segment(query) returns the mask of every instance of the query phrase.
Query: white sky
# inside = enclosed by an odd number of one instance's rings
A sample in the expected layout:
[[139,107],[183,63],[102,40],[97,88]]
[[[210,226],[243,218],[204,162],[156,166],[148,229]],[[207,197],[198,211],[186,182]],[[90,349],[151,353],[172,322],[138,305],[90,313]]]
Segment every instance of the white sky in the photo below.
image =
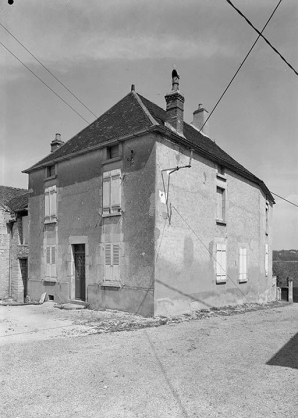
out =
[[[6,0],[0,0],[0,22],[5,26],[76,95],[95,113],[99,116],[129,92],[131,84],[135,84],[137,92],[165,108],[164,96],[171,87],[170,74],[174,63],[181,77],[180,88],[185,97],[185,121],[191,122],[193,112],[201,102],[210,112],[258,35],[254,31],[225,0],[87,0],[15,0],[14,6],[8,6]],[[229,154],[266,183],[270,190],[298,204],[298,100],[298,77],[261,38],[222,101],[210,119],[210,136]],[[0,45],[1,142],[0,155],[0,184],[27,188],[27,175],[20,173],[49,153],[51,141],[57,131],[67,141],[87,124],[62,102]],[[264,34],[294,67],[298,69],[297,40],[298,36],[298,5],[296,0],[283,0]],[[298,209],[278,199],[274,209],[274,249],[298,248]],[[0,26],[0,41],[91,123],[95,118],[68,93]],[[234,4],[261,30],[279,0],[233,0]]]

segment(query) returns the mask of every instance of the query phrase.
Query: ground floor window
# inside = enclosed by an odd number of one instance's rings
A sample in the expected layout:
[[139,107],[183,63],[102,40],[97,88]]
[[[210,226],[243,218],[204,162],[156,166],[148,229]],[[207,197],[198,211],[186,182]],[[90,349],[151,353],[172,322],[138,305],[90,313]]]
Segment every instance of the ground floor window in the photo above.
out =
[[218,243],[216,247],[216,282],[219,283],[226,282],[227,276],[227,271],[226,273],[227,268],[226,255],[226,244],[224,244]]

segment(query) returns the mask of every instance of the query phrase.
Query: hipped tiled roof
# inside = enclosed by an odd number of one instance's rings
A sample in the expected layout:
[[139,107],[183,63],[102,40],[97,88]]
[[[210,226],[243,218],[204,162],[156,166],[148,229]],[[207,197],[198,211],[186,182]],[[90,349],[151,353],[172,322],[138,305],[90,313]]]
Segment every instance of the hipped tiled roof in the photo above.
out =
[[29,192],[26,193],[21,195],[13,198],[7,203],[7,205],[11,210],[15,212],[19,212],[27,209],[28,206]]
[[[134,91],[132,91],[96,120],[56,150],[27,170],[24,171],[28,173],[37,168],[51,164],[58,160],[69,157],[75,153],[87,151],[108,141],[122,138],[148,130],[153,130],[161,128],[166,135],[174,136],[177,142],[185,140],[178,135],[174,135],[172,130],[166,126],[167,119],[167,112],[163,109]],[[267,197],[274,203],[273,197],[264,183],[231,157],[209,138],[202,134],[192,126],[184,122],[183,131],[185,139],[190,146],[196,151],[212,161],[217,162],[242,176],[259,185]]]
[[11,200],[27,193],[28,193],[28,190],[24,189],[17,188],[5,186],[0,186],[0,202],[1,204],[9,206],[8,204]]

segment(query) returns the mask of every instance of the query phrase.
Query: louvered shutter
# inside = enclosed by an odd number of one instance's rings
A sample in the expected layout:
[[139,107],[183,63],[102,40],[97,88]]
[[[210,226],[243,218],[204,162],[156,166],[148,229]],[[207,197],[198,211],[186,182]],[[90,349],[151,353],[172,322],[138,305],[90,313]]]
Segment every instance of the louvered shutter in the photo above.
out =
[[46,276],[49,277],[51,276],[51,248],[52,247],[48,246],[46,248]]
[[217,244],[216,259],[216,269],[217,281],[225,281],[226,279],[226,268],[227,270],[226,263],[226,245],[224,244]]
[[51,248],[51,277],[56,277],[56,248],[57,247],[53,246]]
[[247,249],[245,248],[243,248],[243,280],[246,281],[247,281]]
[[120,280],[120,245],[118,244],[113,244],[113,280],[118,281]]
[[113,270],[112,251],[112,244],[108,243],[106,243],[105,246],[105,280],[111,281],[113,278]]

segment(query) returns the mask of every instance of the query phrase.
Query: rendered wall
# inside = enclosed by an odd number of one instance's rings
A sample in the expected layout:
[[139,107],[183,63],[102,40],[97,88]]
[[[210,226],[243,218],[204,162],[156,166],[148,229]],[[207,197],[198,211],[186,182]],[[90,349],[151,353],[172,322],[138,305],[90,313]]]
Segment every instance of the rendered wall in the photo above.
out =
[[[136,138],[122,143],[122,157],[107,161],[105,149],[95,151],[58,163],[57,178],[45,181],[43,169],[32,172],[29,177],[29,187],[33,192],[29,200],[29,239],[30,243],[29,266],[29,296],[37,301],[45,291],[59,303],[75,299],[74,286],[74,264],[72,246],[81,243],[85,244],[86,258],[86,301],[91,308],[102,309],[109,308],[136,312],[147,316],[153,314],[154,233],[155,148],[153,135],[149,135],[142,138]],[[122,176],[121,182],[122,194],[122,212],[120,216],[102,218],[102,172],[121,168]],[[120,287],[104,287],[104,244],[114,240],[119,241],[121,250],[120,259]],[[57,190],[58,218],[56,223],[44,225],[44,189],[56,184]],[[57,269],[57,282],[45,281],[45,244],[58,245],[56,265]]]
[[[179,313],[197,309],[247,302],[262,302],[270,299],[272,283],[272,271],[265,277],[265,241],[269,242],[269,254],[271,255],[271,228],[267,237],[265,233],[265,199],[258,187],[226,169],[227,204],[226,209],[226,225],[216,223],[216,186],[218,181],[215,164],[197,155],[193,156],[191,168],[184,168],[171,174],[167,208],[165,202],[161,170],[189,164],[189,151],[185,151],[165,140],[157,143],[156,156],[157,161],[156,174],[157,183],[156,198],[156,256],[154,300],[155,304],[155,315]],[[227,282],[220,284],[216,284],[216,243],[227,243]],[[239,283],[239,247],[248,248],[248,283]],[[168,181],[168,174],[164,173],[165,185]],[[268,264],[271,266],[271,256]],[[169,224],[168,214],[171,218]],[[270,206],[270,218],[272,210]]]
[[10,237],[10,233],[8,229],[7,225],[4,219],[4,210],[0,205],[0,299],[3,299],[9,296],[9,259]]

